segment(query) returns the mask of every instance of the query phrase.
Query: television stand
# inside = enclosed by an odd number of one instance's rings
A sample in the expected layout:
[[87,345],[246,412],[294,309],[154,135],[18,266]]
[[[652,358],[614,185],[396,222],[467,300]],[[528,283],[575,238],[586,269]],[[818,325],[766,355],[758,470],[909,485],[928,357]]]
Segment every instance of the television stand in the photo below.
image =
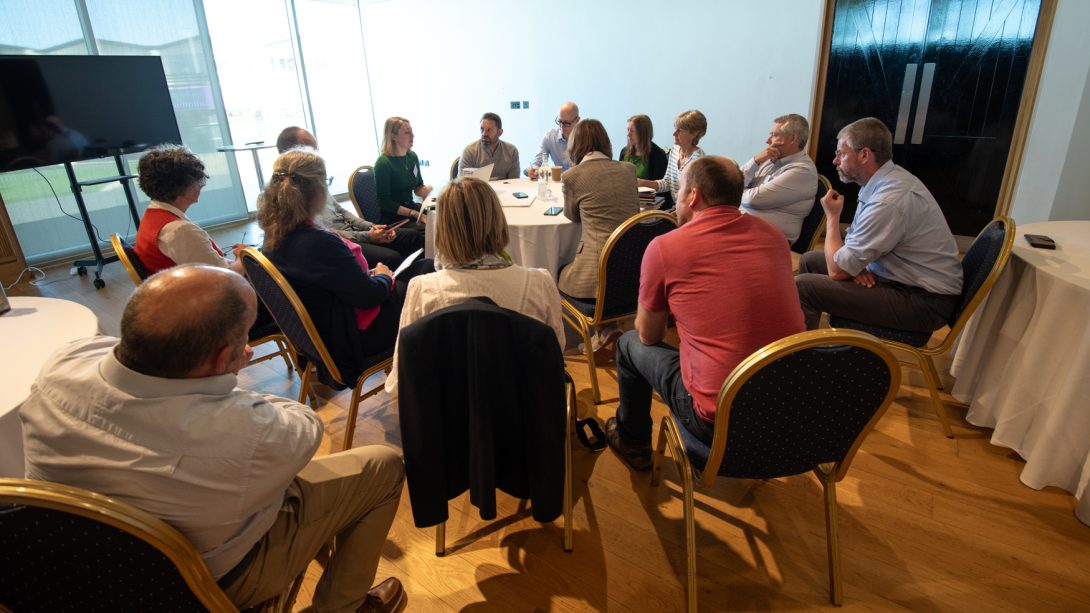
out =
[[137,229],[139,228],[140,220],[130,182],[136,176],[127,173],[120,153],[112,155],[119,175],[86,181],[79,181],[71,162],[65,162],[64,164],[77,205],[94,257],[93,259],[78,260],[74,262],[78,274],[85,277],[88,273],[88,266],[95,266],[95,277],[93,284],[96,289],[101,289],[105,287],[105,281],[100,277],[104,266],[109,263],[118,261],[116,254],[108,257],[103,256],[101,248],[90,220],[90,215],[82,195],[82,188],[89,186],[117,182],[122,184],[130,213]]

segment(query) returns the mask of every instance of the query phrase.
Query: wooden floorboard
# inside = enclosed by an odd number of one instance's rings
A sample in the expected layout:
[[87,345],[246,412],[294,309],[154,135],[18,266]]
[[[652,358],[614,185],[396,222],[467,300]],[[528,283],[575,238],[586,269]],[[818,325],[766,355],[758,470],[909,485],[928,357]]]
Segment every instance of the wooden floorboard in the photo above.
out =
[[[863,445],[838,493],[845,611],[1067,611],[1090,610],[1090,529],[1074,517],[1075,498],[1055,487],[1035,492],[1017,480],[1024,464],[1012,451],[988,444],[990,432],[965,423],[963,407],[946,406],[958,438],[945,439],[919,373],[906,368],[906,382],[895,403]],[[575,445],[575,551],[562,551],[562,521],[539,525],[520,502],[499,494],[497,520],[483,522],[464,494],[449,504],[446,557],[434,556],[434,528],[415,528],[406,492],[384,548],[378,578],[393,575],[403,579],[414,611],[680,611],[684,602],[684,535],[680,489],[673,465],[668,464],[663,485],[652,489],[646,473],[633,473],[608,450],[593,454]],[[822,491],[816,479],[807,475],[766,481],[717,481],[711,489],[696,493],[700,610],[829,610]],[[107,288],[95,291],[89,277],[70,276],[66,267],[48,269],[46,283],[36,287],[21,283],[10,294],[55,296],[84,303],[98,315],[102,332],[117,335],[122,307],[133,287],[117,263],[106,267]],[[354,445],[383,444],[401,448],[396,406],[381,392],[360,406]],[[239,378],[243,387],[295,398],[299,378],[287,376],[283,361],[275,359],[244,369]],[[608,374],[601,375],[602,393],[611,402],[593,406],[585,363],[578,356],[568,355],[568,369],[578,386],[579,415],[606,418],[616,410],[616,383]],[[317,411],[328,426],[319,454],[341,448],[350,393],[325,390]],[[321,569],[314,564],[295,608],[308,604]],[[220,233],[230,245],[240,230],[228,227]],[[666,407],[654,402],[656,429]],[[944,373],[950,364],[948,355],[938,366]]]

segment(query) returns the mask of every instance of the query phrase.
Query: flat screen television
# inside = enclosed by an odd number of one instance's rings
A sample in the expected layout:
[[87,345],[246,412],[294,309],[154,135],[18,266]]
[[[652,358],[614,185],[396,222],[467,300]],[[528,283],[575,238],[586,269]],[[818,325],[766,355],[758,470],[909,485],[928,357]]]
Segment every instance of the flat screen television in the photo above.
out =
[[22,55],[0,57],[0,172],[92,159],[114,154],[135,152],[160,143],[182,143],[161,60],[158,56],[88,56]]

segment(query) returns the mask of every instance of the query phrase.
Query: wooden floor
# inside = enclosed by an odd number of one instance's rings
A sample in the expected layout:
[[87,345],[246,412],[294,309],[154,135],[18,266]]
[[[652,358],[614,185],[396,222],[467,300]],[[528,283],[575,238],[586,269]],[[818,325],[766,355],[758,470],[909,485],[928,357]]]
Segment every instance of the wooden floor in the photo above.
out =
[[[944,439],[918,372],[906,372],[906,382],[893,406],[865,442],[839,491],[841,550],[846,610],[981,611],[1090,611],[1090,529],[1073,517],[1074,497],[1054,487],[1035,492],[1017,480],[1024,463],[1011,451],[988,444],[989,432],[965,424],[963,410],[949,407],[957,438]],[[659,489],[648,486],[648,473],[632,473],[608,450],[592,453],[575,446],[575,552],[562,551],[562,522],[539,525],[517,501],[499,495],[499,519],[483,523],[465,496],[450,502],[446,558],[434,557],[434,530],[414,528],[406,492],[385,546],[378,577],[399,576],[408,591],[410,611],[679,611],[684,607],[684,540],[680,491],[672,465]],[[811,475],[757,482],[719,480],[710,491],[697,492],[698,573],[701,611],[829,609],[821,486]],[[47,284],[34,288],[22,284],[10,293],[55,296],[84,303],[98,314],[103,332],[116,335],[122,306],[133,287],[117,263],[106,267],[107,288],[96,292],[89,279],[69,276],[67,270],[50,269]],[[382,392],[361,405],[354,445],[382,444],[400,448],[397,410]],[[247,368],[239,376],[242,387],[293,397],[298,392],[298,378],[288,378],[282,361],[273,360]],[[340,447],[349,391],[328,397],[318,410],[327,426],[321,454]],[[569,356],[568,369],[579,387],[579,416],[609,417],[616,410],[616,400],[595,407],[590,399],[587,369],[579,357]],[[308,604],[318,570],[314,566],[295,608]],[[601,376],[604,397],[616,399],[616,380]],[[656,426],[666,407],[655,402]]]

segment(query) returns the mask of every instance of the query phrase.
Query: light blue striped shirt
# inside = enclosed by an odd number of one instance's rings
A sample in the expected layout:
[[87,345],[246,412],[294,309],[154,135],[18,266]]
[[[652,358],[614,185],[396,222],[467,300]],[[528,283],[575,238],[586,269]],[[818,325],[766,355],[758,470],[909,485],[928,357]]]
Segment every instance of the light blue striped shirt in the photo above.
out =
[[857,210],[846,234],[844,244],[834,255],[836,265],[853,277],[865,268],[883,278],[938,294],[951,295],[960,294],[963,278],[956,242],[939,206],[927,188],[917,177],[891,161],[886,161],[859,192]]
[[558,128],[547,131],[542,140],[540,150],[535,156],[531,165],[534,168],[539,168],[545,163],[547,159],[551,158],[552,164],[560,166],[566,171],[572,166],[567,152],[568,140],[562,134],[561,130]]
[[[669,191],[672,199],[676,203],[679,186],[681,170],[683,170],[684,166],[679,167],[679,162],[681,155],[681,150],[679,145],[674,145],[670,151],[666,171],[663,179],[657,181],[657,192],[661,193]],[[705,155],[702,149],[696,148],[685,163],[685,165]]]

